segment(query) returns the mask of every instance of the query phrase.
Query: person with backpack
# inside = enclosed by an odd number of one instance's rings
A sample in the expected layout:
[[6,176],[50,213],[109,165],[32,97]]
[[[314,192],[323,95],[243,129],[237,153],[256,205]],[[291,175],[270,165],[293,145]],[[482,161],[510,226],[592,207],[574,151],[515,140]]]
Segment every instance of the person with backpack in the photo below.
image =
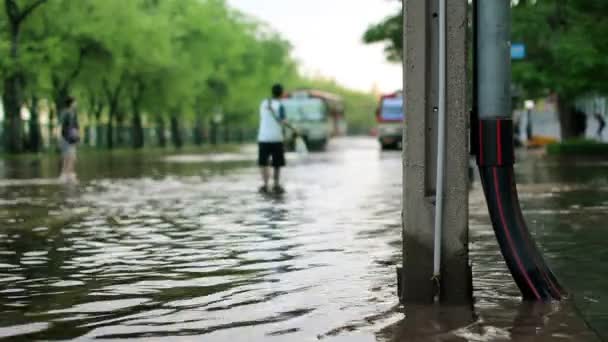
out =
[[65,108],[61,110],[58,117],[60,126],[60,134],[59,141],[62,158],[62,167],[60,180],[67,182],[77,182],[77,179],[75,171],[76,155],[76,147],[80,140],[79,125],[76,108],[77,104],[73,97],[67,97],[65,104]]
[[[286,165],[283,129],[284,126],[291,129],[297,134],[295,130],[286,120],[285,109],[280,100],[283,96],[284,90],[281,84],[274,84],[271,89],[272,97],[262,101],[259,112],[260,120],[258,134],[258,162],[261,172],[263,184],[259,190],[263,193],[268,193],[271,191],[278,194],[284,193],[284,189],[280,183],[280,169]],[[270,167],[274,169],[273,179],[274,181],[272,190],[269,188],[270,172]]]

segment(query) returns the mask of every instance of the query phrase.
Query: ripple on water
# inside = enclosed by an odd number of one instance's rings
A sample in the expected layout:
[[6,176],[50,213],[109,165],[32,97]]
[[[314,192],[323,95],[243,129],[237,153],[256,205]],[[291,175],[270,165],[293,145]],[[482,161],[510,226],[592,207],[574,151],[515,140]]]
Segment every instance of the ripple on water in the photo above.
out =
[[17,325],[9,327],[0,327],[0,338],[5,338],[22,335],[27,335],[32,333],[41,332],[49,328],[50,323],[28,323],[30,324]]
[[[215,157],[175,156],[146,165],[141,174],[123,178],[92,178],[68,202],[50,190],[39,193],[16,194],[17,186],[0,204],[0,220],[13,219],[11,229],[0,234],[0,337],[17,336],[33,339],[88,339],[137,338],[144,340],[178,338],[211,341],[242,340],[245,335],[249,341],[390,341],[402,332],[413,333],[397,307],[395,267],[401,261],[401,162],[399,153],[379,153],[375,142],[368,139],[338,141],[326,154],[311,154],[307,159],[291,159],[285,174],[287,195],[270,199],[257,194],[258,170],[247,166],[212,172],[207,164],[221,164],[243,158],[242,154]],[[470,341],[494,340],[535,333],[513,330],[518,317],[530,317],[529,310],[519,306],[519,296],[497,248],[480,188],[471,193],[471,250],[477,304],[485,316],[476,322],[469,311],[447,315],[458,320],[462,329],[420,325],[417,332],[428,328],[430,339],[448,334]],[[544,224],[536,233],[549,257],[565,275],[569,261],[561,259],[559,248],[584,250],[580,245],[570,244],[573,234],[586,234],[590,225],[605,208],[605,199],[588,203],[577,200],[564,206],[559,202],[572,199],[570,194],[589,191],[588,187],[553,184],[524,186],[522,200],[528,217]],[[57,219],[26,227],[29,205],[41,207],[42,212]],[[558,224],[557,220],[573,220],[571,211],[583,212],[582,229],[576,231]],[[590,291],[584,297],[592,313],[602,304],[602,292]],[[583,268],[590,261],[577,254],[575,259]],[[553,318],[543,308],[540,320]],[[15,206],[22,206],[17,217],[11,217]],[[595,236],[587,242],[606,241]],[[539,327],[536,321],[522,326]]]

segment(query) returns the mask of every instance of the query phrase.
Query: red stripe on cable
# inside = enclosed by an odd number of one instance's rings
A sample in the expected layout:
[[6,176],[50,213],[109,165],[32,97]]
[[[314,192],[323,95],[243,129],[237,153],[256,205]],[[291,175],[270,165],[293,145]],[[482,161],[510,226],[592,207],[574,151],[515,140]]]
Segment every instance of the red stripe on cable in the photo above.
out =
[[501,119],[497,120],[497,151],[498,161],[498,165],[501,166],[503,165],[502,143],[501,125]]
[[479,165],[482,166],[483,166],[484,162],[483,157],[483,125],[481,119],[479,122],[479,142],[478,140],[479,148]]
[[497,167],[492,167],[494,179],[495,194],[503,229],[507,238],[510,247],[513,255],[519,268],[525,279],[528,285],[538,300],[542,299],[541,298],[537,290],[534,286],[527,273],[515,249],[513,241],[508,229],[502,205],[499,194],[499,184],[498,180]]
[[530,239],[529,235],[525,232],[524,228],[525,224],[521,211],[517,197],[517,193],[514,180],[511,174],[509,174],[509,182],[510,182],[513,194],[512,200],[512,204],[516,213],[516,220],[518,224],[522,237],[528,247],[532,252],[534,261],[537,268],[538,268],[546,282],[548,283],[553,292],[553,294],[556,299],[560,299],[562,297],[560,289],[559,291],[554,283],[550,278],[544,267],[541,268],[541,262],[538,257],[537,253],[534,253],[534,243]]

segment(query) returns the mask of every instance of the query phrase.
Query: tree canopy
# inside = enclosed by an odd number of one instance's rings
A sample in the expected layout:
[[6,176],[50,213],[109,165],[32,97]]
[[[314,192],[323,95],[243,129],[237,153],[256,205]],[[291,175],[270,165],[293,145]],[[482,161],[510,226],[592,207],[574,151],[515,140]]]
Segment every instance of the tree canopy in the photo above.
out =
[[379,23],[369,26],[365,32],[363,37],[363,41],[368,44],[381,43],[385,43],[385,52],[388,60],[394,62],[401,62],[403,59],[403,16],[401,11],[393,15],[389,16]]
[[[288,87],[308,82],[298,71],[298,65],[292,57],[290,43],[265,24],[229,7],[224,0],[80,0],[4,0],[0,10],[0,54],[11,57],[0,59],[0,76],[4,81],[1,86],[6,117],[4,128],[8,150],[18,152],[24,148],[19,111],[22,104],[32,104],[34,99],[44,98],[51,101],[53,114],[60,110],[69,95],[76,97],[88,121],[110,126],[107,136],[110,145],[121,136],[113,136],[114,126],[135,126],[134,136],[139,136],[145,122],[164,125],[165,119],[169,119],[173,130],[179,130],[179,125],[185,122],[201,124],[210,120],[211,113],[221,110],[226,121],[243,126],[251,126],[256,122],[259,100],[268,95],[270,86],[279,80]],[[333,90],[349,91],[335,84],[331,84]],[[134,147],[142,147],[142,141],[134,141]]]
[[514,79],[527,90],[530,95],[544,95],[548,92],[554,92],[570,99],[593,92],[605,93],[608,87],[604,81],[608,73],[608,61],[606,57],[608,50],[608,25],[603,18],[608,14],[608,4],[604,1],[562,1],[556,0],[520,1],[513,8],[513,41],[526,43],[527,59],[513,63]]
[[520,0],[513,7],[513,26],[512,41],[525,43],[527,50],[527,57],[523,60],[513,62],[513,80],[522,87],[528,97],[538,97],[552,94],[556,95],[562,130],[562,137],[569,138],[585,133],[576,127],[581,127],[576,121],[577,116],[574,112],[574,103],[578,98],[587,95],[598,94],[605,95],[608,89],[605,80],[608,75],[608,61],[605,57],[608,53],[608,25],[603,18],[608,14],[608,3],[600,0],[581,0],[571,1],[547,0],[540,1]]

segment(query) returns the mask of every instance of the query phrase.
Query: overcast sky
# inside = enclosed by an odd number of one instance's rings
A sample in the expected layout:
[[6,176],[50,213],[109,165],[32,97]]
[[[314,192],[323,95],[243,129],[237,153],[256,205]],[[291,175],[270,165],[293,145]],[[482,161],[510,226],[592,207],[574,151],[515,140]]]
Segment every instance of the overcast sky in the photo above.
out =
[[301,64],[307,74],[320,74],[334,79],[340,83],[352,88],[368,91],[376,84],[379,89],[385,92],[393,91],[402,88],[402,74],[400,65],[386,62],[382,45],[369,46],[362,43],[361,37],[368,25],[379,21],[399,9],[400,2],[388,0],[227,0],[230,5],[267,23],[278,31],[291,42],[294,48],[294,56]]

